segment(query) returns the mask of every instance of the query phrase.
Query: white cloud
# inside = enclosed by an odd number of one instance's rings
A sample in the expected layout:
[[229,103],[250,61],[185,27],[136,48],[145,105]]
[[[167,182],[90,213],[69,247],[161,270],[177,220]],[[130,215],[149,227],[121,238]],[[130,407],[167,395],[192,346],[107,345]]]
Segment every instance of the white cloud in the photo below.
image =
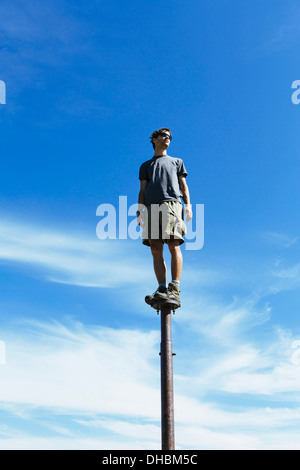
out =
[[[279,403],[287,400],[293,403],[299,403],[300,381],[300,361],[299,338],[293,336],[291,332],[278,329],[271,342],[265,344],[258,342],[259,347],[249,343],[240,344],[238,339],[232,340],[232,345],[215,345],[214,349],[209,350],[209,361],[205,358],[199,359],[194,367],[189,379],[189,390],[200,389],[201,393],[208,396],[213,389],[231,394],[253,396],[257,398],[267,397]],[[185,384],[181,379],[180,384],[181,393],[185,393]],[[254,337],[252,343],[256,342]]]
[[153,424],[142,424],[114,419],[104,419],[100,420],[78,420],[77,422],[82,425],[88,428],[104,428],[117,434],[122,435],[137,441],[141,439],[150,442],[157,444],[160,440],[161,429],[159,423]]
[[[103,450],[133,450],[132,442],[126,442],[104,439],[91,439],[79,437],[71,439],[59,437],[55,438],[51,437],[43,438],[26,434],[24,434],[16,438],[8,438],[1,440],[0,438],[0,449],[3,450]],[[135,450],[143,450],[146,448],[137,444],[134,447]],[[147,449],[156,449],[156,446],[152,447],[148,446]]]
[[98,240],[95,233],[88,236],[76,233],[71,234],[60,232],[54,232],[41,227],[8,222],[3,219],[0,223],[0,259],[8,261],[34,265],[44,270],[44,277],[50,281],[89,287],[114,287],[129,282],[133,284],[141,282],[149,282],[151,274],[141,264],[139,258],[135,254],[136,248],[129,241],[109,240]]
[[[35,435],[31,436],[7,427],[1,429],[0,448],[55,448],[152,449],[159,448],[160,434],[160,394],[158,348],[159,336],[157,331],[145,332],[134,330],[115,330],[98,326],[86,327],[76,322],[67,326],[60,323],[42,324],[34,321],[24,323],[21,334],[6,333],[7,363],[0,368],[1,380],[0,399],[2,412],[13,414],[23,420],[38,422],[44,415],[51,416],[50,425],[52,437],[48,439]],[[300,417],[300,409],[296,406],[284,407],[276,406],[260,407],[258,403],[249,407],[234,407],[234,399],[224,407],[208,398],[213,393],[224,391],[230,395],[245,394],[269,394],[274,404],[286,390],[299,395],[299,369],[287,357],[292,338],[289,333],[281,331],[266,353],[247,346],[231,352],[217,362],[216,357],[206,358],[206,367],[201,370],[187,370],[185,375],[177,377],[175,368],[175,404],[176,440],[178,448],[237,449],[252,449],[289,447],[288,434],[292,438],[291,442],[296,445],[293,434]],[[253,376],[263,374],[263,381],[257,381]],[[69,416],[68,423],[61,421],[61,416]],[[72,427],[72,422],[81,427],[81,431]],[[92,437],[99,429],[99,440]],[[113,436],[104,438],[105,430]],[[266,372],[260,372],[260,368],[266,368]],[[274,438],[270,439],[270,428]],[[277,365],[279,356],[282,362]],[[87,436],[80,440],[79,435]],[[53,437],[57,433],[61,438]]]
[[145,333],[133,330],[115,330],[97,327],[85,330],[80,324],[71,330],[59,324],[43,325],[33,323],[29,326],[34,332],[31,336],[6,339],[7,357],[6,365],[1,368],[1,379],[0,402],[20,405],[25,404],[29,406],[59,409],[66,412],[73,410],[118,415],[145,416],[149,418],[157,418],[157,410],[155,404],[158,399],[156,372],[149,361],[149,355],[157,356],[153,351],[157,341],[157,332]]
[[230,302],[222,301],[204,292],[200,294],[194,291],[189,291],[185,294],[184,292],[182,296],[185,301],[185,311],[184,315],[177,315],[177,320],[181,325],[191,328],[207,341],[220,347],[231,348],[233,344],[238,345],[244,341],[243,334],[253,328],[266,322],[270,319],[271,311],[270,307],[267,303],[259,307],[260,297],[255,294],[251,295],[247,298],[237,298]]
[[[37,421],[40,412],[52,417],[51,437],[45,440],[41,437],[1,427],[0,448],[101,448],[159,448],[160,399],[159,380],[159,331],[119,330],[99,326],[90,327],[77,323],[41,323],[28,321],[23,324],[22,333],[2,332],[0,337],[6,342],[6,365],[0,368],[1,379],[0,400],[3,412],[23,420]],[[290,332],[278,327],[275,335],[264,340],[249,335],[249,331],[261,326],[270,319],[271,310],[268,304],[261,305],[262,296],[254,294],[227,302],[208,295],[205,289],[223,282],[225,274],[210,269],[190,267],[188,262],[185,270],[189,281],[182,294],[184,309],[174,316],[174,331],[184,335],[184,341],[175,341],[174,347],[178,357],[175,363],[175,398],[176,440],[178,448],[289,448],[289,441],[296,445],[293,432],[299,418],[298,397],[300,391],[298,350],[293,348],[298,338]],[[132,242],[104,241],[78,233],[71,233],[17,223],[10,223],[4,218],[0,225],[0,258],[3,262],[35,266],[35,272],[52,281],[84,286],[115,287],[120,283],[130,283],[131,296],[145,282],[153,283],[153,272],[150,252],[148,256],[149,266],[142,265],[139,251]],[[234,407],[236,396],[241,404],[245,395],[254,397],[252,406],[242,405]],[[80,432],[69,422],[62,421],[61,416],[72,416],[73,423],[85,430]],[[225,393],[226,399],[215,402],[210,397]],[[270,406],[261,405],[260,400],[270,399]],[[287,398],[291,401],[289,407],[280,407]],[[203,288],[200,296],[196,281],[194,275]],[[206,271],[209,275],[206,284],[201,281]],[[94,432],[99,433],[99,439],[94,440]],[[83,432],[87,439],[77,438]],[[270,439],[270,427],[275,431]]]
[[278,278],[294,281],[296,283],[300,281],[300,263],[297,263],[297,264],[287,268],[277,269],[278,270],[273,270],[273,275]]

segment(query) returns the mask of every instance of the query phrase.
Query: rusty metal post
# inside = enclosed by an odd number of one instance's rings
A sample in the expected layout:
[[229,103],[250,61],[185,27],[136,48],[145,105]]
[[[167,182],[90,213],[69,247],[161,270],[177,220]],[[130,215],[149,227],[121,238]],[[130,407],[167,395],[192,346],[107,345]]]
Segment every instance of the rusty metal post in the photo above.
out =
[[161,310],[161,387],[161,424],[162,446],[162,450],[175,450],[174,410],[173,374],[173,351],[172,346],[171,309],[167,307],[162,307]]

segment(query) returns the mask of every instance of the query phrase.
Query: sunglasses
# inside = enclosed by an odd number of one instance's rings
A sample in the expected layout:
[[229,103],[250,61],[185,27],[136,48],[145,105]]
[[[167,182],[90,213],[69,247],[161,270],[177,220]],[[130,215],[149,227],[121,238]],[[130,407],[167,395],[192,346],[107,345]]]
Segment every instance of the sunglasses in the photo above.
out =
[[167,137],[171,140],[170,141],[172,140],[172,136],[166,133],[162,132],[156,135],[159,135],[157,136]]

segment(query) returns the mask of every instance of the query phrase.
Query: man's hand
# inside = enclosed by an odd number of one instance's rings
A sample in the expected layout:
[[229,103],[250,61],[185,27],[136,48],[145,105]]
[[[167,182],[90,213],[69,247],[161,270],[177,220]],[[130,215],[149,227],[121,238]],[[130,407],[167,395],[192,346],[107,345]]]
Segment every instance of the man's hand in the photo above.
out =
[[193,215],[192,211],[191,204],[187,204],[184,209],[184,215],[187,217],[186,222],[188,222],[192,219]]
[[138,198],[138,206],[137,215],[137,225],[143,228],[144,226],[144,216],[143,212],[145,209],[144,203],[145,199],[145,194],[148,183],[148,181],[146,180],[141,180],[140,185],[140,190]]
[[182,192],[183,201],[185,205],[184,214],[184,216],[187,216],[187,220],[185,221],[189,222],[192,218],[193,216],[190,201],[189,189],[188,188],[185,175],[183,175],[179,177],[179,182],[180,188]]
[[137,225],[143,228],[144,225],[143,214],[142,212],[137,211]]

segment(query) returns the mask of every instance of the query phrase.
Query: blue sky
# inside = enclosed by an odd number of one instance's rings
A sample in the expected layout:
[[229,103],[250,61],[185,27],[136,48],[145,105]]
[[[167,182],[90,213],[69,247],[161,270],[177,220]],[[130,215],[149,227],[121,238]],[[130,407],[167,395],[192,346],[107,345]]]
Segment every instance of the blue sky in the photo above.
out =
[[0,105],[1,184],[0,215],[0,340],[6,349],[5,365],[0,363],[0,449],[160,449],[159,317],[144,302],[144,296],[156,288],[150,251],[137,240],[98,240],[96,208],[105,203],[118,207],[119,196],[127,196],[128,205],[136,203],[139,188],[138,171],[141,163],[154,155],[148,137],[158,127],[170,126],[174,137],[168,153],[185,160],[192,205],[205,204],[205,242],[202,250],[183,250],[184,264],[181,286],[182,308],[173,318],[176,443],[177,449],[299,449],[300,334],[299,321],[300,296],[299,229],[299,107],[292,103],[292,83],[300,78],[298,55],[300,9],[296,0],[231,0],[153,2],[89,1],[2,1],[0,7],[0,79],[6,83],[6,105]]

